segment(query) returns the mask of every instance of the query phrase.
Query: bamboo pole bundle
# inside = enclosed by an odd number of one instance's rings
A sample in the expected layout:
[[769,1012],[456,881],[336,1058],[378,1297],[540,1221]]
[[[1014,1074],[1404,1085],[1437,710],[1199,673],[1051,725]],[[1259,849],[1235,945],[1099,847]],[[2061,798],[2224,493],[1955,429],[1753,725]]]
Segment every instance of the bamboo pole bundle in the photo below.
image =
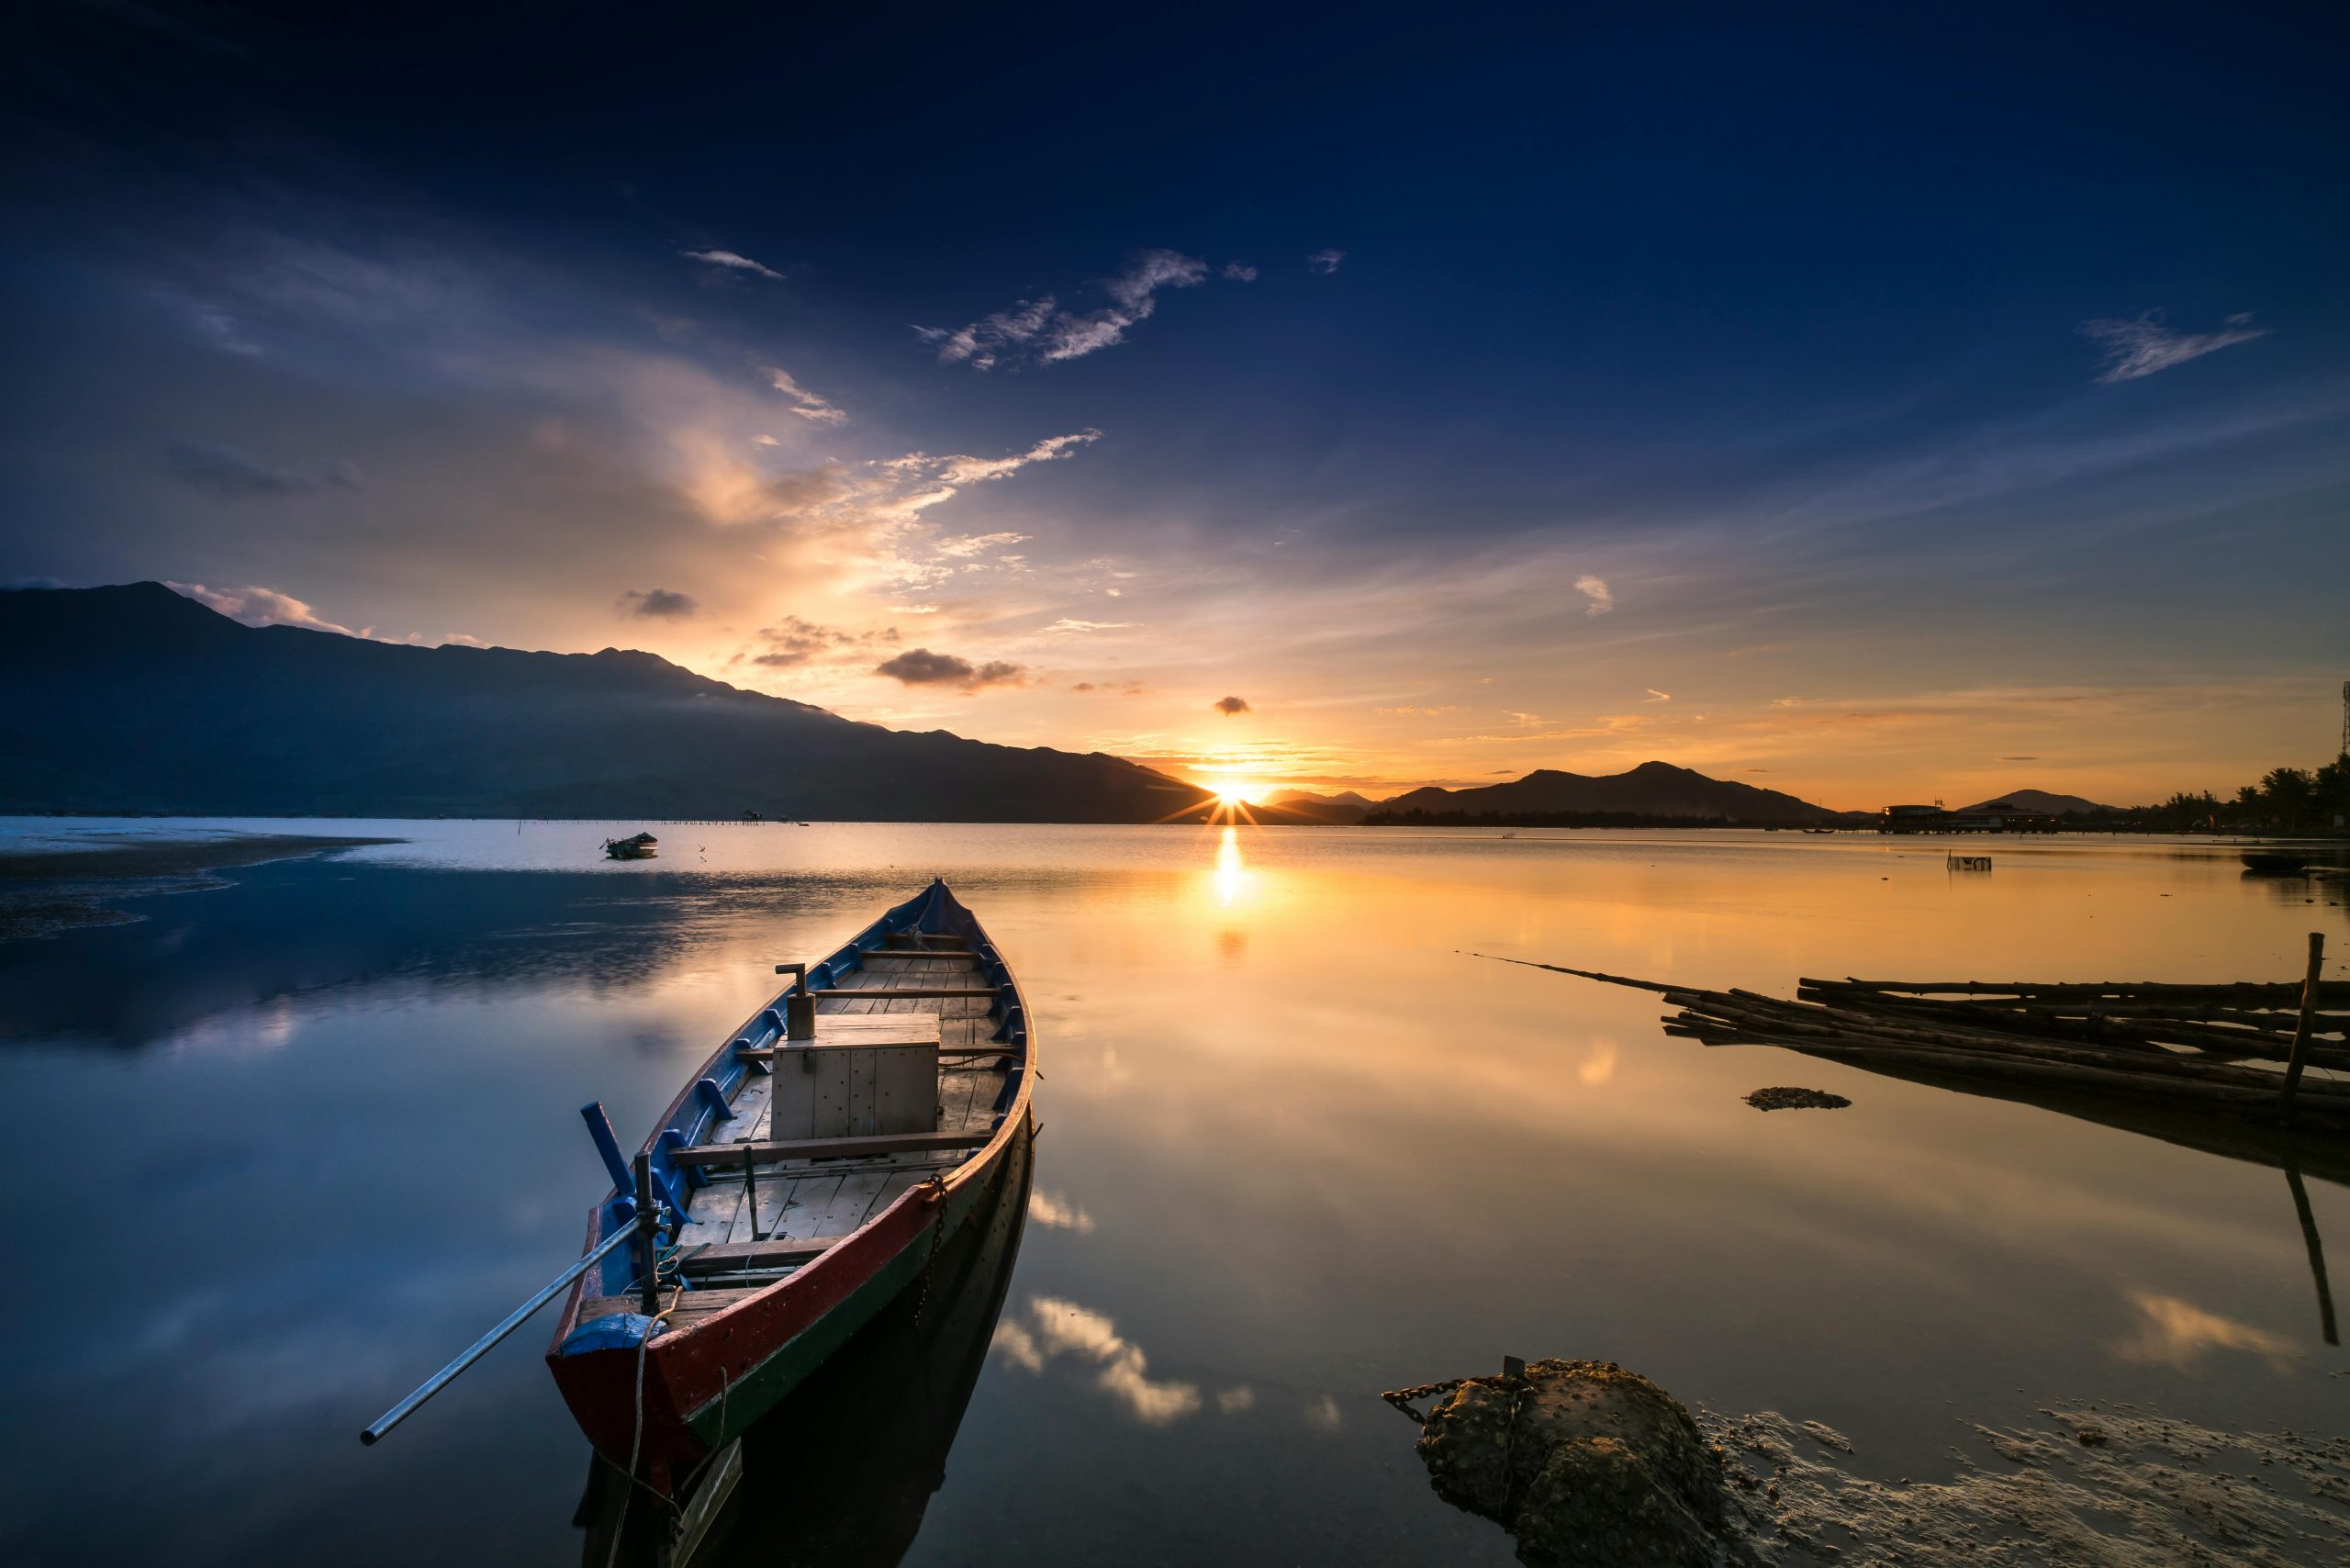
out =
[[2256,1116],[2300,1115],[2333,1133],[2350,1135],[2350,1081],[2304,1077],[2304,1068],[2350,1068],[2350,1012],[2327,1009],[2350,1003],[2350,982],[2321,982],[2315,957],[2321,939],[2313,935],[2309,972],[2300,985],[2263,983],[1893,981],[1802,978],[1794,1001],[1738,989],[1719,991],[1523,959],[1497,960],[1655,992],[1679,1011],[1662,1018],[1666,1034],[1709,1045],[1771,1045],[1858,1066],[2076,1090],[2173,1106]]

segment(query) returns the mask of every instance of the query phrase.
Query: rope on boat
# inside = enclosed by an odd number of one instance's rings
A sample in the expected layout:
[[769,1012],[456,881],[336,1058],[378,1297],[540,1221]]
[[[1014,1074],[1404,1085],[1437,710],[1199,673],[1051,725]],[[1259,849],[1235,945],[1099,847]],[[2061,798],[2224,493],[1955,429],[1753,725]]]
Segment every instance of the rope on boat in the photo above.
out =
[[651,1342],[660,1326],[677,1307],[685,1291],[681,1285],[659,1313],[653,1315],[639,1346],[634,1385],[634,1417],[631,1455],[628,1468],[629,1490],[623,1493],[621,1507],[615,1523],[606,1568],[612,1568],[624,1533],[625,1520],[637,1486],[643,1484],[635,1474],[641,1455],[643,1427],[643,1394],[645,1364]]

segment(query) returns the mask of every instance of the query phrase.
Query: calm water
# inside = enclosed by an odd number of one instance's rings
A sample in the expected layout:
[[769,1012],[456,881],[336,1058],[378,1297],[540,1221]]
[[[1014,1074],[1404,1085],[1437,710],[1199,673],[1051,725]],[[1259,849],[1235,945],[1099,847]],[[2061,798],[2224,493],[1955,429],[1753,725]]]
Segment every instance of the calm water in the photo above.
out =
[[[1001,1236],[941,1347],[874,1352],[793,1413],[792,1440],[751,1494],[736,1562],[1511,1562],[1507,1538],[1436,1500],[1382,1389],[1495,1368],[1503,1353],[1616,1359],[1693,1403],[1827,1421],[1885,1476],[1945,1473],[1965,1423],[2019,1423],[2053,1398],[2132,1399],[2212,1425],[2350,1428],[2349,1359],[2322,1341],[2303,1235],[2283,1172],[1998,1100],[1965,1097],[1779,1052],[1664,1039],[1656,997],[1472,958],[1470,949],[1702,984],[1791,991],[1796,977],[2292,978],[2310,929],[2350,948],[2340,883],[2247,879],[2228,853],[2165,844],[1991,841],[1991,875],[1947,873],[1944,844],[1781,835],[846,826],[666,827],[659,861],[599,863],[597,824],[291,824],[412,842],[229,872],[230,888],[136,901],[140,922],[0,946],[0,1094],[15,1179],[0,1227],[17,1282],[0,1349],[0,1557],[10,1562],[578,1562],[588,1451],[554,1394],[534,1324],[375,1450],[356,1429],[569,1259],[603,1179],[575,1108],[600,1097],[632,1142],[690,1065],[772,984],[774,961],[815,956],[939,872],[978,910],[1028,986],[1045,1062],[1025,1234]],[[1852,1110],[1760,1114],[1740,1097],[1772,1083],[1837,1090]],[[2350,1259],[2350,1193],[2312,1172],[2317,1226]]]

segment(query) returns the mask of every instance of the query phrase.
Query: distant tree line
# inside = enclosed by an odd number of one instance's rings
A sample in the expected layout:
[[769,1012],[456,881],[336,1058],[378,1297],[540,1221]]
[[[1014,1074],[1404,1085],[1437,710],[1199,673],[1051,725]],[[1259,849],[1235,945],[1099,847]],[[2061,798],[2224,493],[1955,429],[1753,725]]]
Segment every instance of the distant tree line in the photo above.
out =
[[2243,785],[2231,799],[2210,792],[2178,792],[2160,805],[2142,808],[2132,814],[2149,831],[2183,832],[2201,829],[2322,834],[2337,833],[2350,818],[2350,752],[2312,771],[2287,767],[2271,770],[2256,784]]

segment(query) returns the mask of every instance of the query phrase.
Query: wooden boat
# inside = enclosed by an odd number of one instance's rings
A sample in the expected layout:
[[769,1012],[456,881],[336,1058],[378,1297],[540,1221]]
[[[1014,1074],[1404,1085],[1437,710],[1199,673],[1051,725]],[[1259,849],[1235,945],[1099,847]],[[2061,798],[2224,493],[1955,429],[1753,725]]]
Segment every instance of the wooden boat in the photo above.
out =
[[666,1495],[677,1472],[722,1448],[801,1383],[864,1323],[908,1289],[928,1290],[940,1249],[979,1212],[993,1178],[1027,1134],[1035,1046],[1019,986],[978,921],[942,881],[935,881],[796,979],[692,1073],[632,1163],[623,1161],[598,1107],[589,1119],[615,1186],[590,1215],[583,1257],[628,1225],[644,1195],[666,1218],[651,1282],[638,1241],[615,1248],[574,1284],[546,1358],[566,1404],[599,1452]]
[[638,859],[654,857],[657,852],[658,839],[648,832],[642,832],[628,838],[604,840],[604,849],[609,857],[616,859]]

